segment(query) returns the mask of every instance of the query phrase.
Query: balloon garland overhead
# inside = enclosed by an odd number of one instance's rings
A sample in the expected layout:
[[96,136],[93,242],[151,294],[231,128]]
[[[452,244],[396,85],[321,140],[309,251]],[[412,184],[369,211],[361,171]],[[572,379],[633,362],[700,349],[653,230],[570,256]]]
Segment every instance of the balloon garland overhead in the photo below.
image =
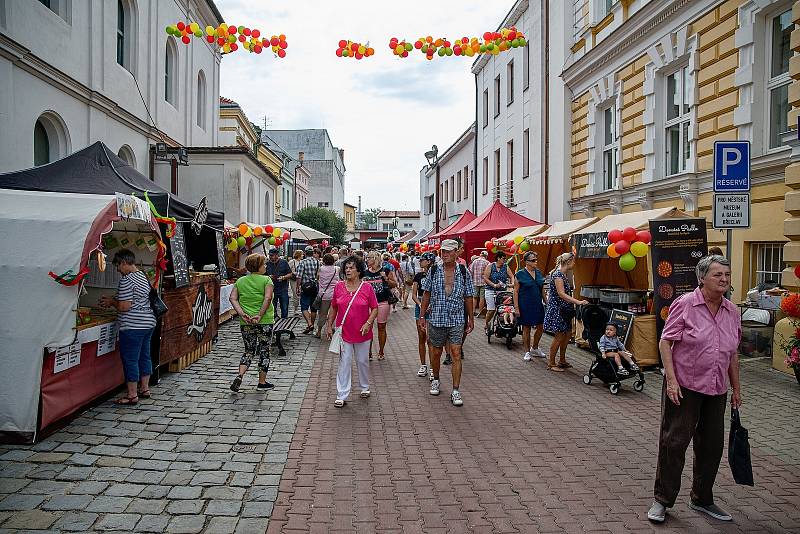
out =
[[611,242],[607,249],[607,255],[611,258],[619,258],[619,267],[625,272],[631,271],[637,266],[637,258],[641,258],[647,256],[651,239],[651,234],[648,230],[636,231],[633,227],[628,227],[623,230],[616,229],[612,230],[608,233],[608,238]]
[[369,46],[369,41],[365,44],[343,39],[339,41],[336,53],[337,57],[349,57],[358,60],[374,55],[375,50]]
[[237,228],[232,231],[226,231],[227,240],[226,249],[232,252],[236,252],[240,250],[251,251],[256,247],[265,242],[272,246],[280,246],[290,239],[290,233],[280,228],[269,225],[252,227],[245,223],[241,223]]
[[496,55],[514,48],[523,47],[527,44],[525,35],[513,26],[509,28],[504,28],[497,32],[484,32],[482,41],[479,37],[462,37],[451,41],[444,38],[435,38],[428,36],[418,38],[413,45],[409,42],[392,37],[389,43],[390,48],[395,56],[405,58],[415,49],[421,52],[430,61],[436,56],[442,57],[457,56],[473,57],[478,54],[487,54]]
[[285,35],[272,35],[269,39],[261,36],[260,30],[241,26],[236,26],[222,23],[216,28],[210,25],[203,28],[196,22],[187,23],[180,21],[175,24],[166,27],[166,33],[179,39],[186,45],[190,44],[192,37],[203,38],[209,43],[217,45],[224,54],[237,51],[240,47],[252,53],[259,54],[265,49],[270,48],[275,55],[280,58],[285,58],[288,45]]

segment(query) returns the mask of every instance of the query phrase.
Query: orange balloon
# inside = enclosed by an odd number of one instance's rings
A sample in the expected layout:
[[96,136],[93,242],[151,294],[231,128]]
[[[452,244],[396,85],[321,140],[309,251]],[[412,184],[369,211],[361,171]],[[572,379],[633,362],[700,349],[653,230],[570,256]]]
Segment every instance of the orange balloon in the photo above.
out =
[[616,258],[620,256],[620,255],[615,249],[616,244],[613,243],[608,246],[607,251],[607,255],[611,258]]
[[246,234],[249,228],[247,224],[243,223],[241,223],[238,227],[239,232],[242,236]]
[[253,230],[253,232],[255,236],[259,236],[262,235],[263,231],[263,228],[259,226],[256,226]]

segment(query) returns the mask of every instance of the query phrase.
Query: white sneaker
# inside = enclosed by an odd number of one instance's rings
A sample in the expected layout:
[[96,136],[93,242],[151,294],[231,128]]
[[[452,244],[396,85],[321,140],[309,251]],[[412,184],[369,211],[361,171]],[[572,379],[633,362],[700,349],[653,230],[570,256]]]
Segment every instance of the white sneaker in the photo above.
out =
[[430,390],[431,391],[429,391],[431,395],[439,395],[440,393],[440,381],[435,379],[431,381]]
[[360,397],[365,399],[369,397],[371,393],[369,389],[365,389],[367,390],[362,390],[360,394]]
[[523,359],[525,361],[530,361],[532,360],[532,356],[530,351],[529,351],[524,354]]
[[547,356],[544,351],[538,348],[535,348],[531,350],[532,354],[538,357],[542,358],[546,358]]
[[418,371],[417,376],[421,377],[425,377],[428,373],[428,366],[426,365],[421,365]]
[[459,391],[457,390],[453,390],[451,394],[451,401],[454,406],[462,406],[463,404],[463,400]]
[[429,375],[429,381],[433,381],[434,379],[434,377],[433,372],[431,367],[429,370],[428,377]]
[[650,521],[658,523],[663,523],[665,520],[666,511],[666,507],[662,504],[656,501],[654,501],[649,510],[647,516]]

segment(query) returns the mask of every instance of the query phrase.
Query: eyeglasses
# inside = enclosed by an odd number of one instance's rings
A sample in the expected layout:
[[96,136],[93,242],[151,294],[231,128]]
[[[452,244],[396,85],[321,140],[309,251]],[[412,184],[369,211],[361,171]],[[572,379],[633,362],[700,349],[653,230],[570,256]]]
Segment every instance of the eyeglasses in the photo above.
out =
[[530,256],[525,258],[526,261],[535,262],[537,262],[539,258]]

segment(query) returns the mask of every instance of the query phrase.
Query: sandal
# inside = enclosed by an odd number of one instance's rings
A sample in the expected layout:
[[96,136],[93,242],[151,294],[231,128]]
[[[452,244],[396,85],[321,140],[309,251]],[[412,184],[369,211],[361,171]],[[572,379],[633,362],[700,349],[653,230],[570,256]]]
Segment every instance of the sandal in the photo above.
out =
[[138,392],[138,396],[145,399],[150,399],[151,397],[151,393],[149,389],[145,390],[141,390]]
[[565,369],[558,366],[552,366],[548,365],[548,369],[549,371],[558,372],[564,372],[565,370]]
[[122,397],[115,400],[114,403],[117,405],[136,405],[138,402],[138,396],[133,396],[135,397]]
[[379,354],[378,357],[378,361],[384,361],[385,359],[385,355],[383,354]]
[[313,324],[312,326],[308,326],[303,332],[303,334],[309,334],[313,331],[314,327]]
[[558,365],[559,368],[564,369],[568,369],[573,367],[572,365],[567,362],[559,362]]
[[371,352],[369,355],[369,360],[372,361],[373,359],[373,355]]

